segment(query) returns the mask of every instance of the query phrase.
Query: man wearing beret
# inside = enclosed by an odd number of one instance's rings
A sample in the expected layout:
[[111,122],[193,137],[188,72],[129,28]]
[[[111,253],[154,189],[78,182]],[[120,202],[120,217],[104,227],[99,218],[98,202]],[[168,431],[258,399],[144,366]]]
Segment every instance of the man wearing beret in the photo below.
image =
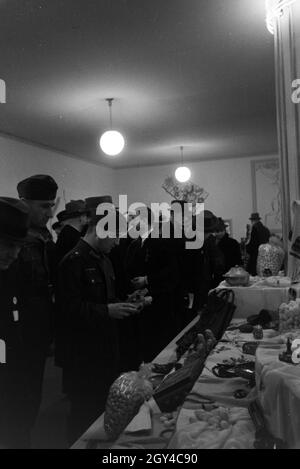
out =
[[[96,226],[104,216],[95,214],[100,203],[108,202],[107,197],[93,197],[86,200],[87,208],[90,212],[90,220],[87,232],[77,245],[62,261],[59,266],[59,280],[58,285],[60,310],[63,323],[63,330],[66,346],[66,355],[64,359],[64,370],[66,387],[71,406],[69,425],[69,443],[73,443],[103,411],[110,386],[117,376],[118,370],[118,343],[116,319],[121,319],[137,313],[137,308],[129,303],[118,303],[115,294],[115,275],[108,255],[111,249],[118,243],[116,229],[109,237],[103,238],[106,232]],[[115,218],[116,212],[112,211],[110,216]]]
[[54,244],[50,233],[47,228],[47,224],[52,215],[52,209],[55,203],[58,186],[51,176],[43,175],[35,175],[20,182],[17,187],[19,196],[29,209],[29,228],[28,235],[18,258],[18,292],[20,303],[20,322],[25,351],[26,366],[25,370],[29,381],[30,402],[28,410],[28,422],[31,428],[33,427],[39,410],[42,394],[42,387],[45,365],[50,345],[53,339],[53,324],[54,306],[53,302],[54,254]]
[[23,413],[26,408],[26,383],[23,371],[23,355],[22,344],[19,326],[19,309],[16,289],[15,262],[27,235],[28,227],[28,210],[25,204],[19,200],[0,196],[0,326],[0,447],[9,448],[27,448],[29,444],[29,430],[26,426],[26,419]]

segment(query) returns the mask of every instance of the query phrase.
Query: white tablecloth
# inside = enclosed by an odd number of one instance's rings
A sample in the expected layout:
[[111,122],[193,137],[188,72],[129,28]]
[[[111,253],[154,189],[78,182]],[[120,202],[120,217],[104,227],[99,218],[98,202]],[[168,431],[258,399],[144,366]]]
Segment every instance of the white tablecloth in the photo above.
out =
[[278,355],[287,348],[284,346],[280,349],[270,349],[258,348],[256,356],[256,374],[258,395],[270,430],[274,436],[282,439],[288,443],[288,447],[292,449],[300,449],[300,365],[295,365],[289,364],[279,361]]
[[[277,310],[282,303],[288,302],[289,296],[289,287],[271,287],[264,285],[262,281],[259,281],[248,287],[231,287],[224,281],[216,288],[228,288],[233,290],[235,294],[235,303],[237,307],[234,316],[236,318],[245,318],[254,314],[258,314],[262,309],[273,310]],[[300,296],[300,284],[295,284],[291,287],[296,290],[298,298]]]

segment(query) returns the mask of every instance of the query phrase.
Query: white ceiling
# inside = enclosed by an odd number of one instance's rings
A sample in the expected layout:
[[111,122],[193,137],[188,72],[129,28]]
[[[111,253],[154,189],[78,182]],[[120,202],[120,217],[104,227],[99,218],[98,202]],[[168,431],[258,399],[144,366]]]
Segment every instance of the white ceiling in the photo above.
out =
[[[10,0],[3,0],[0,4],[1,23],[0,38],[0,78],[5,79],[7,86],[7,104],[0,107],[0,131],[71,154],[84,159],[105,164],[115,168],[170,163],[180,160],[180,145],[184,145],[184,154],[187,161],[215,158],[239,157],[277,152],[273,47],[273,38],[265,27],[264,0]],[[112,159],[105,156],[99,148],[98,138],[109,126],[108,109],[105,98],[114,97],[113,118],[114,126],[123,133],[126,139],[126,148],[120,156]]]

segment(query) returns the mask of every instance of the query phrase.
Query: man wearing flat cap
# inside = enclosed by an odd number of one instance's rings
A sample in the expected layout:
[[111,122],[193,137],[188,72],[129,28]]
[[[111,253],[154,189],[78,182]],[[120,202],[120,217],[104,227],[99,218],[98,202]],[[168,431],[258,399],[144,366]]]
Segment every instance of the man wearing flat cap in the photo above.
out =
[[55,201],[58,187],[53,178],[47,175],[35,175],[20,182],[17,187],[19,196],[29,209],[29,228],[28,235],[18,258],[18,292],[20,303],[20,322],[25,351],[26,366],[25,370],[29,380],[30,403],[28,410],[28,423],[33,428],[39,409],[42,396],[42,387],[45,365],[50,345],[53,339],[53,326],[54,306],[53,301],[54,259],[54,251],[55,247],[50,233],[47,228],[47,224],[52,216],[52,211]]
[[[129,303],[118,303],[115,294],[115,275],[108,255],[111,250],[118,242],[118,234],[115,228],[109,233],[110,237],[104,237],[108,234],[100,224],[106,215],[97,215],[97,208],[102,203],[107,203],[112,207],[111,201],[101,197],[86,198],[86,206],[90,213],[90,220],[87,232],[72,251],[65,256],[59,266],[59,276],[58,287],[61,321],[61,332],[64,336],[66,346],[63,367],[67,394],[71,404],[69,424],[69,444],[73,443],[103,411],[110,386],[117,376],[118,370],[118,342],[116,321],[137,312],[137,308]],[[112,209],[107,215],[112,227],[117,226],[114,222],[117,211]]]
[[249,256],[247,267],[247,271],[253,276],[257,275],[256,267],[259,247],[260,245],[268,242],[270,237],[270,232],[268,228],[262,224],[260,215],[256,212],[251,214],[250,218],[251,224],[251,230],[249,242],[246,245],[246,249]]
[[0,197],[0,447],[9,448],[27,448],[29,443],[29,430],[26,426],[26,419],[23,413],[26,406],[26,382],[23,370],[23,354],[19,323],[18,299],[16,291],[15,262],[27,235],[28,227],[28,210],[25,204],[19,200],[6,197]]

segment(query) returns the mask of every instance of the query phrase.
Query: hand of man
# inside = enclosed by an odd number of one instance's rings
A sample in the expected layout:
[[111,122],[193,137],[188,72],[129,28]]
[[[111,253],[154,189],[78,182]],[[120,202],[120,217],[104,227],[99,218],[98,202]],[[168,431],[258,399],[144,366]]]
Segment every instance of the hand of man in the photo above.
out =
[[135,277],[131,282],[135,290],[144,288],[147,284],[147,277]]
[[138,311],[135,305],[130,303],[114,303],[108,305],[109,316],[114,319],[122,319],[130,316],[137,313]]
[[147,306],[148,306],[152,304],[152,297],[150,296],[145,296],[144,299],[144,307]]

